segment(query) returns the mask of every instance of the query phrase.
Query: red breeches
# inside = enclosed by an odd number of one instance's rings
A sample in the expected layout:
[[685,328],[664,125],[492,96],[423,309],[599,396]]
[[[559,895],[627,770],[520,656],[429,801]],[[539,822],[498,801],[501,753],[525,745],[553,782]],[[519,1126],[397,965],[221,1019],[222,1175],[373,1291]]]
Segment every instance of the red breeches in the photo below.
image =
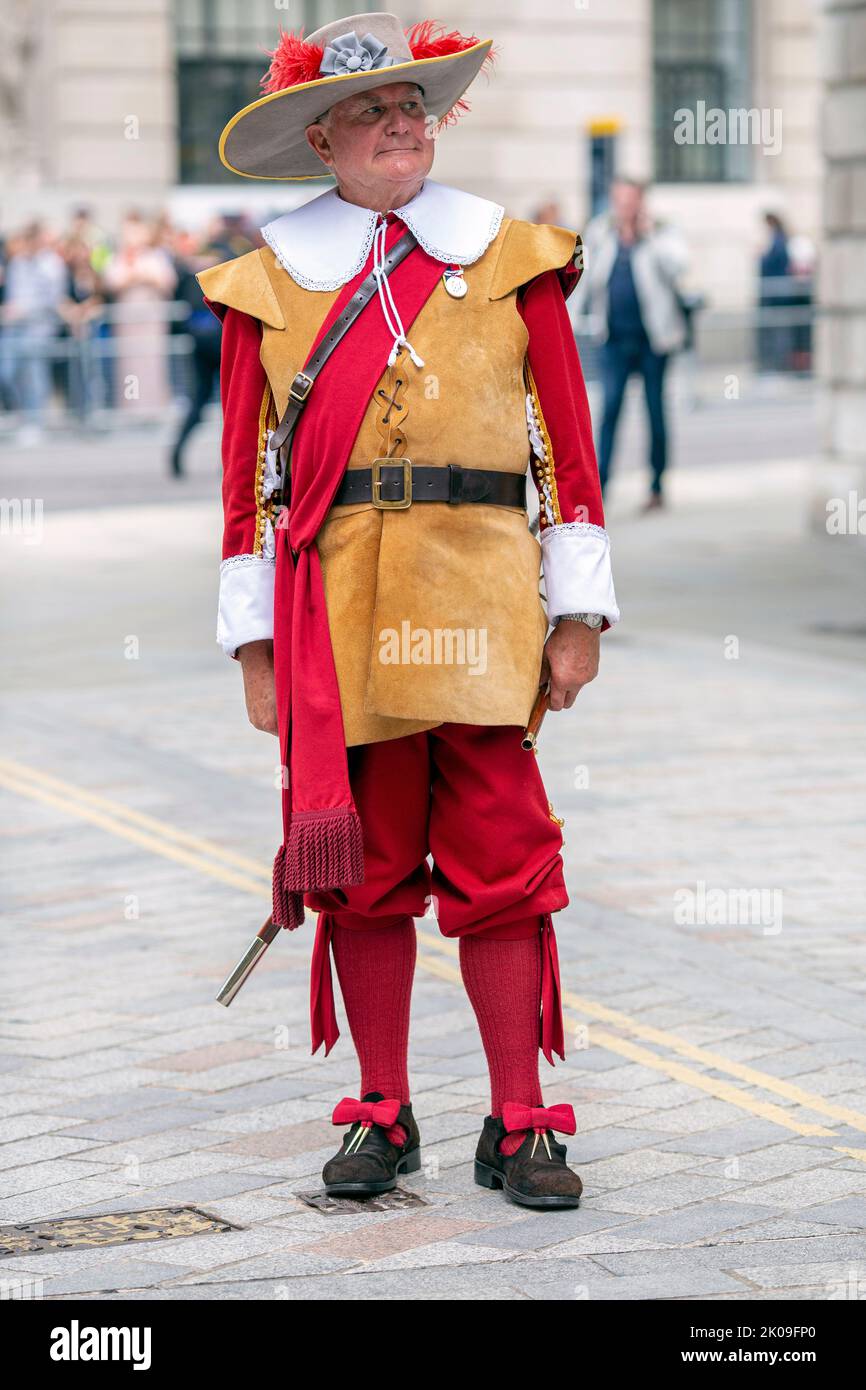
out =
[[[560,828],[552,818],[535,755],[521,748],[521,730],[514,726],[492,727],[447,723],[432,730],[348,749],[351,787],[363,827],[365,883],[345,890],[308,894],[304,901],[310,908],[331,913],[340,925],[362,929],[386,925],[382,919],[423,916],[432,900],[442,935],[450,937],[484,933],[492,935],[526,917],[560,910],[568,901],[563,875]],[[531,934],[526,930],[501,932],[502,937]]]
[[329,956],[333,930],[372,931],[403,925],[408,917],[424,917],[431,903],[442,935],[506,941],[542,936],[544,1051],[550,1061],[550,1048],[562,1054],[558,967],[550,914],[568,905],[561,858],[562,832],[552,816],[535,755],[521,748],[521,730],[515,726],[493,727],[447,723],[425,732],[348,749],[350,784],[363,829],[365,882],[351,888],[305,894],[305,905],[321,913],[313,956],[312,989],[313,1051],[324,1041],[327,1053],[338,1035],[333,1006]]

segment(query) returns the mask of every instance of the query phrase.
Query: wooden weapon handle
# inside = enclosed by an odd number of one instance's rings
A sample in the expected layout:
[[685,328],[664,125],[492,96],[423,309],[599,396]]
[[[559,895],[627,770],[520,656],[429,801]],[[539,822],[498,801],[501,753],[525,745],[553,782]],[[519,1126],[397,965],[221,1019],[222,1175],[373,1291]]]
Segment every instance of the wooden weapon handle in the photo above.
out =
[[549,708],[549,688],[540,689],[532,708],[522,739],[522,748],[528,751],[535,751],[539,732],[544,718]]

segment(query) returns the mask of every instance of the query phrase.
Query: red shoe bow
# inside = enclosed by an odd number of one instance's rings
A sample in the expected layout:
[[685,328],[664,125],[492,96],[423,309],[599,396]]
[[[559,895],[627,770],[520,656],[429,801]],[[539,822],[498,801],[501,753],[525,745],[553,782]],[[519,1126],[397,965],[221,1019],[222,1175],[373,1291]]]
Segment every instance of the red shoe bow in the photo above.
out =
[[549,1108],[531,1107],[516,1103],[507,1102],[503,1105],[502,1120],[508,1132],[533,1129],[538,1134],[542,1134],[548,1129],[570,1135],[576,1133],[576,1121],[572,1105],[560,1104]]
[[395,1125],[401,1106],[400,1100],[384,1100],[377,1102],[365,1102],[352,1098],[344,1097],[335,1107],[332,1117],[332,1124],[337,1125],[360,1123],[365,1129],[377,1124],[387,1129]]

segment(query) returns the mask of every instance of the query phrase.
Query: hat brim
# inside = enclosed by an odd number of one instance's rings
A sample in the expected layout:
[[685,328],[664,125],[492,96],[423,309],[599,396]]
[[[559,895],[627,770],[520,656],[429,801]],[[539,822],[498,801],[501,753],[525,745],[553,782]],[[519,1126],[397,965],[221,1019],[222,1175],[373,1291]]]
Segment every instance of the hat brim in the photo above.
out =
[[492,40],[485,40],[457,53],[410,61],[362,73],[326,77],[266,95],[242,109],[224,126],[219,145],[220,160],[229,170],[244,177],[273,180],[302,180],[325,176],[328,170],[306,141],[305,131],[326,109],[349,96],[393,82],[418,82],[424,89],[425,109],[438,119],[450,111],[475,78],[492,46]]

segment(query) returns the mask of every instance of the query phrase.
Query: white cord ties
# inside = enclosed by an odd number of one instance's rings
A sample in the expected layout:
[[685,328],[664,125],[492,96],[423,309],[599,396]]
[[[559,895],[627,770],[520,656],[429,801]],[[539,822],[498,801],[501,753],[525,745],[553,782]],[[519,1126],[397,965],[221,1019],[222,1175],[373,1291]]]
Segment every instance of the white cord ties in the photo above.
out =
[[406,337],[402,322],[394,301],[388,277],[384,269],[387,223],[383,220],[376,228],[374,235],[374,258],[373,273],[376,279],[381,306],[389,332],[394,336],[394,342],[386,364],[390,367],[395,364],[399,349],[405,346],[415,366],[421,368],[425,364]]

